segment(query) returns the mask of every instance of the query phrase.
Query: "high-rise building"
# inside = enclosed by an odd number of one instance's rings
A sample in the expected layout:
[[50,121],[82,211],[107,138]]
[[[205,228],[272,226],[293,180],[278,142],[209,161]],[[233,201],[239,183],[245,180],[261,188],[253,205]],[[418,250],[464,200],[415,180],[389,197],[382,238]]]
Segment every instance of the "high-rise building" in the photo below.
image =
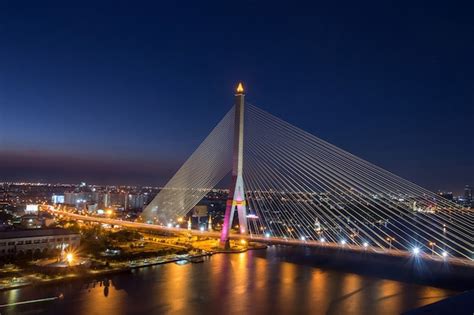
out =
[[92,193],[88,192],[65,192],[64,195],[64,203],[67,204],[72,205],[76,205],[82,203],[87,203],[92,201]]
[[108,204],[106,205],[107,207],[114,206],[124,206],[126,203],[126,196],[128,196],[124,193],[118,192],[114,193],[110,192],[106,194],[108,194]]
[[147,199],[147,196],[143,194],[128,194],[127,201],[127,208],[130,209],[142,209]]
[[472,187],[471,187],[468,185],[466,185],[464,191],[464,197],[467,202],[471,202],[473,200],[472,191]]

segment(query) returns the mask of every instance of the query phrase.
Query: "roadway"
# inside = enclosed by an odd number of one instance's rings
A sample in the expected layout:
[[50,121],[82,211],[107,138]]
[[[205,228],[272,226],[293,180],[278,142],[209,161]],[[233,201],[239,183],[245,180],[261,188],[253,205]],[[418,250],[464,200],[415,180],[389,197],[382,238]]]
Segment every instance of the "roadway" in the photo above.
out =
[[[243,239],[249,241],[255,241],[268,244],[306,246],[321,248],[329,248],[356,252],[361,253],[368,253],[410,259],[416,254],[403,250],[383,248],[372,246],[365,247],[348,244],[342,244],[330,242],[323,242],[311,240],[303,240],[245,234],[239,234],[231,233],[229,237],[235,240]],[[48,209],[52,214],[61,215],[78,220],[103,223],[103,224],[116,225],[129,228],[140,229],[172,233],[182,233],[195,236],[218,238],[220,237],[220,232],[204,231],[182,228],[157,225],[145,223],[127,221],[103,217],[98,217],[76,214],[51,208]],[[421,252],[415,255],[422,260],[433,261],[466,267],[474,268],[474,261],[471,259],[455,257],[443,257],[440,255],[435,255]]]

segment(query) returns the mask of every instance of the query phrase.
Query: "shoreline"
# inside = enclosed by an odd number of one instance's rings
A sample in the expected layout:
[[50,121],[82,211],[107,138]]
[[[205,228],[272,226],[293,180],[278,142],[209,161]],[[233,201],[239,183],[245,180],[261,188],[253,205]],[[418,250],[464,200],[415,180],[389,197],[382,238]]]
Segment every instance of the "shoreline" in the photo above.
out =
[[194,255],[190,255],[184,258],[182,257],[174,257],[158,261],[150,262],[129,266],[120,267],[99,271],[89,271],[88,273],[72,275],[65,275],[64,277],[48,280],[43,279],[41,280],[21,283],[14,285],[0,287],[0,292],[24,288],[31,286],[38,286],[54,284],[76,280],[86,279],[129,272],[132,272],[133,270],[152,266],[173,263],[184,260],[186,260],[190,263],[197,263],[192,261],[194,259],[206,257],[210,257],[216,254],[237,254],[246,252],[250,250],[264,249],[267,247],[257,247],[255,248],[248,248],[230,251],[219,250],[207,252],[203,254]]

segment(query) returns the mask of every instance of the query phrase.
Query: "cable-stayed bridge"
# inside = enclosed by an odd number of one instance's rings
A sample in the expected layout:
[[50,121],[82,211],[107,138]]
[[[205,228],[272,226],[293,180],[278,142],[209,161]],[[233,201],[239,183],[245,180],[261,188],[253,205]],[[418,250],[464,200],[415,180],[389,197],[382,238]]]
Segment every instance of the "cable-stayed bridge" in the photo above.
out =
[[426,252],[441,256],[455,256],[473,260],[474,213],[462,207],[316,137],[244,101],[244,89],[239,85],[235,97],[235,104],[144,211],[143,217],[154,222],[173,226],[193,208],[212,189],[228,174],[233,174],[221,238],[224,247],[236,212],[238,217],[239,233],[304,241],[314,241],[356,245],[362,247],[372,246],[415,252]]
[[[236,92],[234,105],[141,214],[146,223],[135,223],[106,219],[98,220],[110,223],[164,230],[181,231],[186,229],[174,228],[213,188],[227,176],[231,175],[231,185],[220,237],[221,248],[228,247],[228,239],[235,236],[276,243],[345,247],[355,250],[369,250],[388,254],[415,255],[450,261],[459,261],[473,266],[474,212],[445,199],[440,196],[351,154],[246,102],[243,88],[240,84]],[[216,232],[189,231],[194,234],[217,236]],[[235,212],[239,222],[234,222]]]

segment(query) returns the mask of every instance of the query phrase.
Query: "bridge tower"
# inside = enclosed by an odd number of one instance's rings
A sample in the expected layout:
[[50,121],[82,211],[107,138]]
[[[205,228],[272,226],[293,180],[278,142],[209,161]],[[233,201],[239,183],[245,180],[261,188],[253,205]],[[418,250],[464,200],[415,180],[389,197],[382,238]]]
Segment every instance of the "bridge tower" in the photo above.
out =
[[242,173],[243,169],[243,158],[244,124],[244,99],[245,95],[242,83],[239,83],[235,95],[235,115],[233,147],[233,158],[232,179],[228,198],[226,204],[226,209],[220,239],[220,246],[226,249],[230,247],[229,242],[229,232],[232,226],[234,214],[236,209],[238,214],[240,234],[247,233],[247,216],[244,186]]

